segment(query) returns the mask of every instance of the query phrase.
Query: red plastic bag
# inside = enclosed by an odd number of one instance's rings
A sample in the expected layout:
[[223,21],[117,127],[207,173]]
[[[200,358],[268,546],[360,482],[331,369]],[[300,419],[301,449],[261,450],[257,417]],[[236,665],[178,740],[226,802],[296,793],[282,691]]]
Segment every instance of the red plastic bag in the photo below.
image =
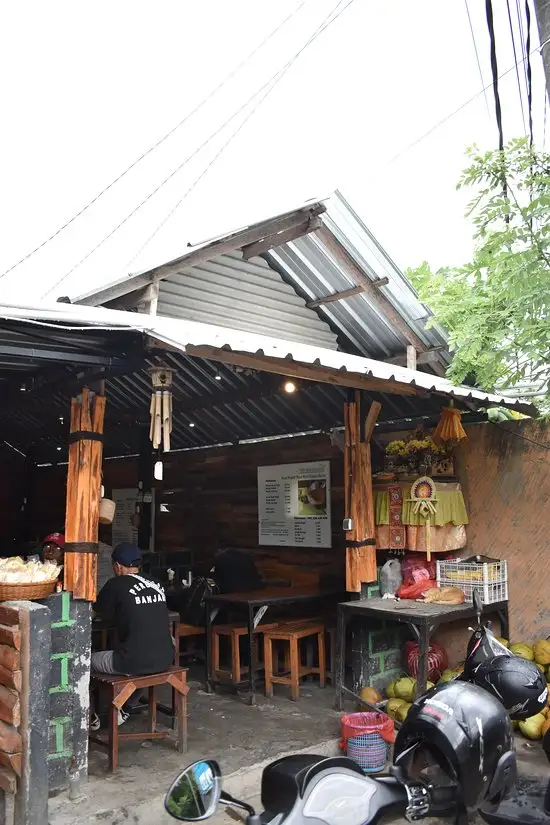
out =
[[436,580],[436,564],[434,560],[428,561],[426,555],[416,553],[406,556],[402,563],[403,585],[411,585],[426,580]]
[[437,582],[432,579],[423,579],[415,583],[407,584],[404,583],[397,592],[398,597],[402,599],[410,599],[415,600],[420,598],[424,592],[437,586]]

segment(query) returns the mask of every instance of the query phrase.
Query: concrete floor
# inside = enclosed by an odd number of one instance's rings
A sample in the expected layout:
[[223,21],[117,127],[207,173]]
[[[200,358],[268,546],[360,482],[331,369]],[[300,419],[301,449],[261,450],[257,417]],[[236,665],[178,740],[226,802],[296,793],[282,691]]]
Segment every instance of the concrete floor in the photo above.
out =
[[[188,764],[200,758],[215,758],[220,764],[224,777],[224,789],[261,810],[259,795],[261,773],[264,765],[285,754],[307,751],[324,755],[339,754],[340,714],[333,710],[334,691],[329,687],[322,690],[313,684],[305,684],[300,702],[292,703],[281,686],[275,699],[267,700],[261,695],[256,706],[250,707],[233,695],[221,692],[212,696],[204,695],[199,681],[190,683],[189,704],[189,749],[186,755],[179,755],[169,742],[120,743],[120,771],[114,776],[107,775],[107,753],[94,746],[90,753],[90,777],[80,801],[70,801],[65,793],[50,800],[49,825],[121,825],[128,822],[137,825],[167,825],[175,822],[163,810],[164,795],[175,776]],[[517,743],[521,774],[548,776],[548,764],[544,758],[539,743],[527,744],[522,737]],[[235,819],[222,808],[208,821],[213,825],[235,825]],[[405,825],[405,820],[398,816],[387,816],[380,825]],[[134,717],[124,725],[139,730],[140,717]],[[427,825],[444,821],[432,819],[426,821]],[[159,722],[169,720],[160,715]]]

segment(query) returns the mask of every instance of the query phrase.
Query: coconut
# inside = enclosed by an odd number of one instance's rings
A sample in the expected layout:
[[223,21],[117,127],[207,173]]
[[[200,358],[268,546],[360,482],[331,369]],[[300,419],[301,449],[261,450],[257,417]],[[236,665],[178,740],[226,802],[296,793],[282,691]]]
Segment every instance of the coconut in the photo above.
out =
[[413,704],[405,702],[397,709],[397,721],[404,722],[410,709]]
[[362,688],[360,693],[360,697],[364,702],[375,705],[383,700],[383,698],[379,692],[373,687],[368,686]]
[[542,728],[546,720],[543,714],[539,713],[525,720],[520,721],[519,726],[520,730],[525,737],[532,740],[538,740],[542,738]]
[[510,650],[513,654],[521,657],[527,660],[532,661],[534,660],[534,656],[533,649],[528,645],[524,643],[517,643],[510,646]]
[[403,699],[393,698],[389,699],[386,705],[386,712],[393,720],[397,719],[397,714],[400,707],[407,704]]
[[395,698],[395,689],[396,681],[392,681],[387,685],[386,690],[386,696],[389,698]]
[[533,650],[535,661],[539,666],[546,666],[550,665],[550,642],[544,639],[536,642],[533,648]]
[[416,690],[416,680],[410,677],[404,677],[399,679],[395,685],[395,694],[396,698],[399,698],[411,703],[414,699]]

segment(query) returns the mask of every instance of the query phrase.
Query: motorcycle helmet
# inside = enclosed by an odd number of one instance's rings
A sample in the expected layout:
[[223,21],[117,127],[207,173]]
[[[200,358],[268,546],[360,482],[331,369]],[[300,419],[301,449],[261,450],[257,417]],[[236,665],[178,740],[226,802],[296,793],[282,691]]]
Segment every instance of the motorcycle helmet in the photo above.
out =
[[457,681],[451,681],[433,689],[415,701],[396,737],[392,772],[409,790],[409,802],[419,794],[411,794],[410,789],[422,788],[427,794],[430,815],[446,814],[453,810],[464,818],[466,809],[477,809],[483,804],[484,810],[495,810],[514,783],[516,775],[516,764],[513,729],[509,718],[501,703],[490,694],[476,686]]
[[547,704],[548,692],[545,679],[535,663],[517,656],[502,655],[491,658],[479,665],[472,677],[473,683],[487,691],[497,698],[503,705],[512,719],[517,720],[524,720],[542,711]]

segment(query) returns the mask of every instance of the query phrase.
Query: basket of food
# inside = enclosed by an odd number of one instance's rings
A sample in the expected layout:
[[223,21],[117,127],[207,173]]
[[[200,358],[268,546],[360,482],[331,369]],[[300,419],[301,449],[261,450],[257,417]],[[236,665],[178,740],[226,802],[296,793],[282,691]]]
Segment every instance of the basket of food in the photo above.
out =
[[48,561],[42,562],[37,560],[25,561],[19,557],[0,559],[0,601],[15,600],[36,600],[45,598],[54,592],[61,567],[54,562]]

